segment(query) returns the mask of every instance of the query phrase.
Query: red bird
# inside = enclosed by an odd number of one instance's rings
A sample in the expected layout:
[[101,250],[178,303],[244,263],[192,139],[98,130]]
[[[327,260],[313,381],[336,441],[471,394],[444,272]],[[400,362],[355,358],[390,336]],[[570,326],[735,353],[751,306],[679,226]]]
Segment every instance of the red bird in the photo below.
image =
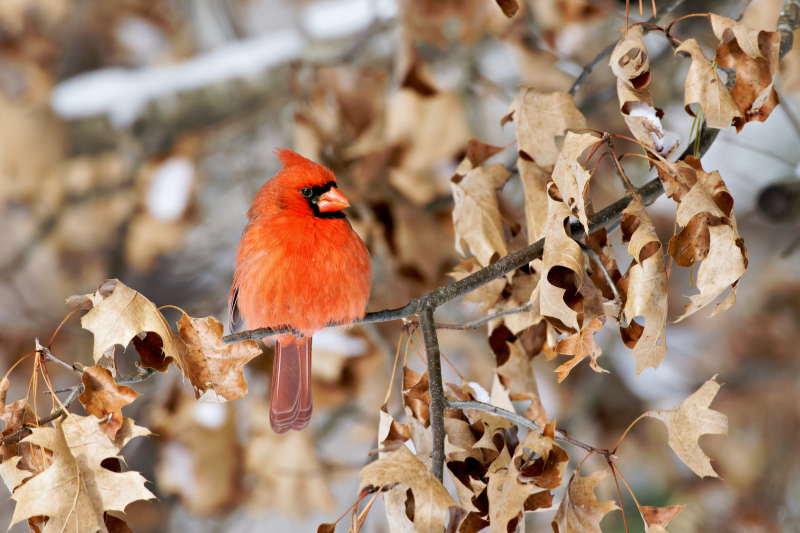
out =
[[276,152],[284,168],[260,188],[247,215],[249,220],[237,249],[234,279],[229,299],[231,332],[244,319],[250,328],[291,328],[296,334],[275,335],[276,344],[270,410],[270,426],[278,434],[307,427],[312,413],[312,403],[310,375],[312,335],[328,325],[350,323],[364,316],[370,289],[371,265],[369,253],[341,210],[349,206],[347,199],[337,189],[336,178],[330,170],[289,150],[279,148]]

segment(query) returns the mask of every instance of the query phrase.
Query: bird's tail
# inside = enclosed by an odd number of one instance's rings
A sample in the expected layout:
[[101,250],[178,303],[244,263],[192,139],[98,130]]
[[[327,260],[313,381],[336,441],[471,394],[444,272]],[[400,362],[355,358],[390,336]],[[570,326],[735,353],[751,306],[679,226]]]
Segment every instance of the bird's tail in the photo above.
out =
[[285,434],[290,428],[299,431],[308,426],[312,414],[311,369],[311,356],[312,342],[310,337],[307,342],[301,345],[276,343],[272,380],[272,388],[270,410],[270,423],[273,430],[278,434]]

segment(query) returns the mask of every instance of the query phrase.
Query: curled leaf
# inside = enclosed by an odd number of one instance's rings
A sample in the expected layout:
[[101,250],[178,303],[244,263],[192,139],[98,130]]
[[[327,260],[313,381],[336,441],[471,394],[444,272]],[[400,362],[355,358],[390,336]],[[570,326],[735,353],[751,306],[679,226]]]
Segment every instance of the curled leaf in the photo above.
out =
[[585,229],[587,234],[589,233],[584,197],[588,191],[589,182],[591,178],[590,172],[583,168],[577,160],[580,155],[588,148],[599,142],[598,138],[591,134],[576,134],[569,131],[564,141],[556,163],[552,177],[564,202],[574,215],[578,217]]
[[[627,273],[627,299],[623,312],[624,316],[629,324],[627,328],[621,328],[622,337],[628,347],[633,349],[632,355],[637,361],[635,377],[647,368],[657,368],[666,355],[667,347],[665,332],[666,327],[668,287],[663,247],[656,234],[655,228],[640,199],[636,197],[623,212],[621,227],[623,235],[623,242],[628,241],[628,252],[634,259]],[[632,320],[637,316],[642,316],[645,320],[644,329]]]
[[743,117],[743,114],[734,101],[730,93],[720,79],[712,63],[704,56],[695,39],[687,39],[674,52],[688,54],[693,60],[685,82],[685,94],[684,103],[687,113],[693,115],[690,109],[690,104],[699,103],[702,107],[706,122],[709,127],[717,129],[727,129],[735,117]]
[[[579,290],[584,274],[584,261],[583,254],[579,246],[569,235],[564,223],[572,214],[569,208],[562,202],[550,197],[548,201],[548,223],[545,231],[546,237],[543,253],[543,270],[539,288],[540,312],[555,328],[572,333],[579,331],[578,314],[569,304],[573,304],[580,300]],[[554,189],[552,184],[550,190]]]
[[679,505],[667,507],[657,507],[643,506],[639,505],[638,508],[645,524],[645,533],[668,533],[666,527],[672,519],[674,519],[683,509],[686,505]]
[[587,357],[591,357],[590,364],[591,368],[599,373],[608,372],[597,364],[597,359],[603,352],[594,340],[594,334],[602,328],[602,323],[599,318],[595,318],[591,323],[580,331],[565,339],[560,340],[555,350],[559,353],[567,355],[574,355],[573,359],[561,365],[554,371],[558,373],[558,383],[562,382],[567,376],[574,366]]
[[614,75],[621,81],[635,90],[641,90],[649,84],[650,78],[650,72],[649,55],[643,39],[643,26],[638,24],[627,28],[624,37],[617,45],[612,53],[609,64]]

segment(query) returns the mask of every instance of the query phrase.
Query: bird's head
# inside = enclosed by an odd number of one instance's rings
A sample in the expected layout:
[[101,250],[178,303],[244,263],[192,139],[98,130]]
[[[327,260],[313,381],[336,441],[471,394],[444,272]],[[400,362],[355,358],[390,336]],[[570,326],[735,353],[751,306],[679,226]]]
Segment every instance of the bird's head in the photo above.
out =
[[345,214],[341,210],[349,206],[346,197],[338,191],[335,175],[329,169],[298,154],[288,149],[277,149],[276,153],[285,167],[271,180],[280,208],[299,214],[313,216],[324,219],[332,219],[345,218]]

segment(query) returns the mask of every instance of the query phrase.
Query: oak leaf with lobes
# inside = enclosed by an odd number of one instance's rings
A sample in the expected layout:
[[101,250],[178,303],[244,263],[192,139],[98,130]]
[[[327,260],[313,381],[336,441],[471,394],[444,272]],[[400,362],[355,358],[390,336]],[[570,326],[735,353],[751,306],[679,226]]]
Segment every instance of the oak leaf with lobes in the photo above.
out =
[[130,387],[117,384],[109,370],[103,366],[97,365],[85,369],[81,379],[84,386],[84,391],[78,398],[83,405],[86,412],[100,420],[100,426],[109,438],[114,439],[122,424],[123,418],[121,412],[121,408],[135,400],[140,395]]
[[107,438],[94,417],[82,417],[72,415],[78,422],[80,428],[69,418],[54,428],[35,428],[24,441],[43,447],[53,452],[53,462],[47,469],[30,478],[13,492],[12,497],[17,503],[11,525],[26,518],[44,516],[49,517],[41,533],[72,531],[79,533],[93,533],[99,530],[106,531],[104,523],[104,513],[110,511],[123,511],[128,504],[135,500],[155,498],[144,486],[145,479],[136,472],[119,473],[108,469],[100,464],[107,459],[117,457],[119,452],[132,438],[149,434],[147,430],[137,426],[129,419],[125,419],[114,440]]
[[378,460],[364,467],[359,474],[362,479],[359,490],[368,485],[379,487],[385,484],[402,483],[409,486],[414,496],[415,505],[414,520],[414,530],[418,533],[441,533],[445,526],[445,516],[449,507],[458,505],[444,487],[407,447],[403,446],[397,450]]
[[87,299],[92,301],[92,308],[81,320],[82,327],[92,332],[95,337],[93,352],[94,361],[98,362],[105,352],[117,345],[125,346],[141,332],[151,332],[157,334],[162,340],[164,356],[180,360],[186,349],[184,343],[173,333],[166,320],[153,303],[136,291],[114,279],[104,281],[99,290],[93,295],[85,295],[81,301],[86,303]]
[[523,86],[512,102],[507,113],[501,121],[501,126],[512,119],[515,123],[519,154],[522,158],[536,162],[541,167],[548,168],[554,165],[560,154],[554,138],[565,134],[568,129],[581,129],[586,127],[586,120],[577,108],[571,95],[563,92],[542,93],[531,87]]
[[184,313],[178,323],[179,333],[187,348],[180,361],[184,376],[190,380],[198,401],[204,402],[219,403],[243,398],[247,393],[247,384],[243,374],[243,366],[256,356],[261,354],[261,350],[255,341],[251,340],[228,345],[222,339],[224,327],[221,322],[211,316],[203,318],[192,318]]
[[660,410],[648,411],[645,415],[662,420],[666,424],[669,434],[668,443],[682,461],[693,471],[702,478],[706,476],[719,477],[710,464],[710,460],[699,446],[699,437],[705,434],[716,434],[727,435],[728,425],[727,416],[719,412],[708,409],[710,405],[720,388],[715,376],[706,382],[693,394],[682,402],[679,407],[667,410]]
[[559,508],[551,524],[555,533],[601,533],[599,522],[608,512],[619,509],[614,501],[599,502],[594,493],[594,489],[601,480],[608,476],[608,471],[596,472],[581,479],[579,467],[570,480]]
[[591,134],[579,134],[568,132],[564,141],[557,160],[553,174],[553,179],[564,202],[574,215],[579,218],[585,229],[587,234],[589,233],[588,222],[584,197],[587,193],[592,174],[582,167],[577,159],[585,150],[601,140]]

